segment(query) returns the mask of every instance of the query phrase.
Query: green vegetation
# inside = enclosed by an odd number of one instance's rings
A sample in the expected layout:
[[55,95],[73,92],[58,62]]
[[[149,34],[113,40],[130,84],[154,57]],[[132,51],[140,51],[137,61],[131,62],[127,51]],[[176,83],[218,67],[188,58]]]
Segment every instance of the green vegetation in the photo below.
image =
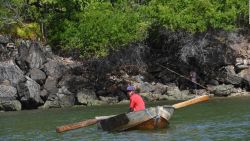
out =
[[[59,46],[65,49],[78,49],[81,53],[82,57],[99,57],[106,56],[110,50],[118,50],[131,42],[142,41],[147,37],[147,29],[153,25],[163,26],[170,30],[185,30],[191,32],[202,32],[211,29],[216,29],[233,30],[236,28],[244,26],[248,24],[248,0],[131,0],[127,1],[119,0],[70,0],[72,1],[59,0],[0,0],[0,32],[8,33],[25,38],[31,38],[29,32],[37,34],[35,37],[43,37],[47,38],[49,42],[55,46]],[[28,30],[24,29],[26,23],[38,23],[39,25],[34,26]],[[40,33],[36,28],[40,27]],[[23,29],[21,30],[11,30],[9,29]],[[9,27],[19,27],[17,28],[7,28]]]
[[147,27],[147,24],[143,21],[138,12],[134,12],[133,8],[126,7],[122,10],[117,9],[112,7],[111,3],[107,2],[102,3],[98,2],[92,2],[82,11],[75,13],[71,15],[70,19],[62,19],[61,23],[57,23],[58,26],[55,25],[53,30],[51,30],[50,38],[52,42],[58,41],[62,44],[64,48],[78,48],[81,52],[84,57],[89,56],[95,57],[99,57],[107,55],[109,50],[116,50],[120,47],[130,42],[136,41],[144,38]]
[[237,27],[237,19],[243,16],[246,20],[247,23],[247,14],[248,10],[247,5],[248,2],[243,0],[242,1],[236,0],[152,0],[145,8],[144,12],[149,18],[154,19],[161,25],[165,26],[166,28],[174,30],[179,29],[183,29],[192,32],[206,31],[209,28],[220,29],[231,30]]

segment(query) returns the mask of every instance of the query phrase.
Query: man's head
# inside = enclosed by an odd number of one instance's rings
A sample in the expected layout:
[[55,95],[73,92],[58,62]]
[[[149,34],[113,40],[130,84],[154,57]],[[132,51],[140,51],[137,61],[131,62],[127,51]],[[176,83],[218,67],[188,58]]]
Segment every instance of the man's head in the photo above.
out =
[[135,89],[135,87],[130,85],[127,87],[127,92],[129,96],[130,96]]

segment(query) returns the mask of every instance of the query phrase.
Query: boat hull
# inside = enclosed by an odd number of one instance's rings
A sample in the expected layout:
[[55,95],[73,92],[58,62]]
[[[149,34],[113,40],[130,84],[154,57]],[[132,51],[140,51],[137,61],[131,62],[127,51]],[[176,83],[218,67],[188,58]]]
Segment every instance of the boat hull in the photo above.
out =
[[128,130],[148,130],[161,129],[166,128],[169,124],[169,122],[165,119],[161,117],[157,119],[154,118],[144,122],[138,125],[137,125],[134,127],[127,129]]
[[137,130],[141,130],[160,129],[165,128],[167,127],[169,123],[168,121],[171,117],[174,111],[174,108],[170,106],[156,106],[158,107],[153,107],[143,110],[135,112],[126,113],[122,114],[106,119],[102,120],[101,119],[97,126],[105,131],[118,131]]

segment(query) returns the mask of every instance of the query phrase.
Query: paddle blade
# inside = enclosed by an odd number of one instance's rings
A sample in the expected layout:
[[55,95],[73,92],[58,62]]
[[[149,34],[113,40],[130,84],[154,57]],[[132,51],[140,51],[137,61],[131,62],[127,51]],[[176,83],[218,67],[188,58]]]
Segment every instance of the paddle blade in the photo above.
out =
[[186,101],[175,104],[172,106],[176,109],[181,108],[187,106],[201,102],[206,101],[210,98],[208,97],[210,96],[204,95],[203,96],[197,97]]
[[96,119],[90,119],[80,122],[69,124],[61,126],[56,128],[56,132],[60,133],[63,132],[71,130],[80,128],[89,126],[97,123],[99,121]]

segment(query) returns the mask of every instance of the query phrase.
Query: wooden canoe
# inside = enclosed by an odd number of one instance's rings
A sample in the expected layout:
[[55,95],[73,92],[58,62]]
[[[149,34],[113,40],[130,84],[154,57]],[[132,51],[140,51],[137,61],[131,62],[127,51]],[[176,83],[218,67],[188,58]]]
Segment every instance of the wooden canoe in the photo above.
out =
[[56,130],[59,133],[71,130],[89,126],[97,123],[99,128],[100,128],[106,131],[122,131],[138,129],[142,130],[143,129],[159,129],[167,127],[169,119],[170,119],[175,109],[177,109],[191,105],[197,103],[208,100],[210,96],[204,95],[202,96],[196,97],[192,99],[169,106],[167,105],[148,108],[144,110],[135,112],[125,113],[124,114],[107,116],[97,117],[93,119],[89,119],[79,122],[71,124],[69,124],[57,127]]
[[135,129],[142,130],[157,129],[166,128],[168,125],[168,121],[171,117],[174,111],[174,107],[170,106],[156,106],[158,107],[153,107],[143,110],[135,112],[126,113],[114,116],[106,119],[100,120],[100,122],[98,122],[98,128],[99,128],[105,131],[118,131],[137,130]]

